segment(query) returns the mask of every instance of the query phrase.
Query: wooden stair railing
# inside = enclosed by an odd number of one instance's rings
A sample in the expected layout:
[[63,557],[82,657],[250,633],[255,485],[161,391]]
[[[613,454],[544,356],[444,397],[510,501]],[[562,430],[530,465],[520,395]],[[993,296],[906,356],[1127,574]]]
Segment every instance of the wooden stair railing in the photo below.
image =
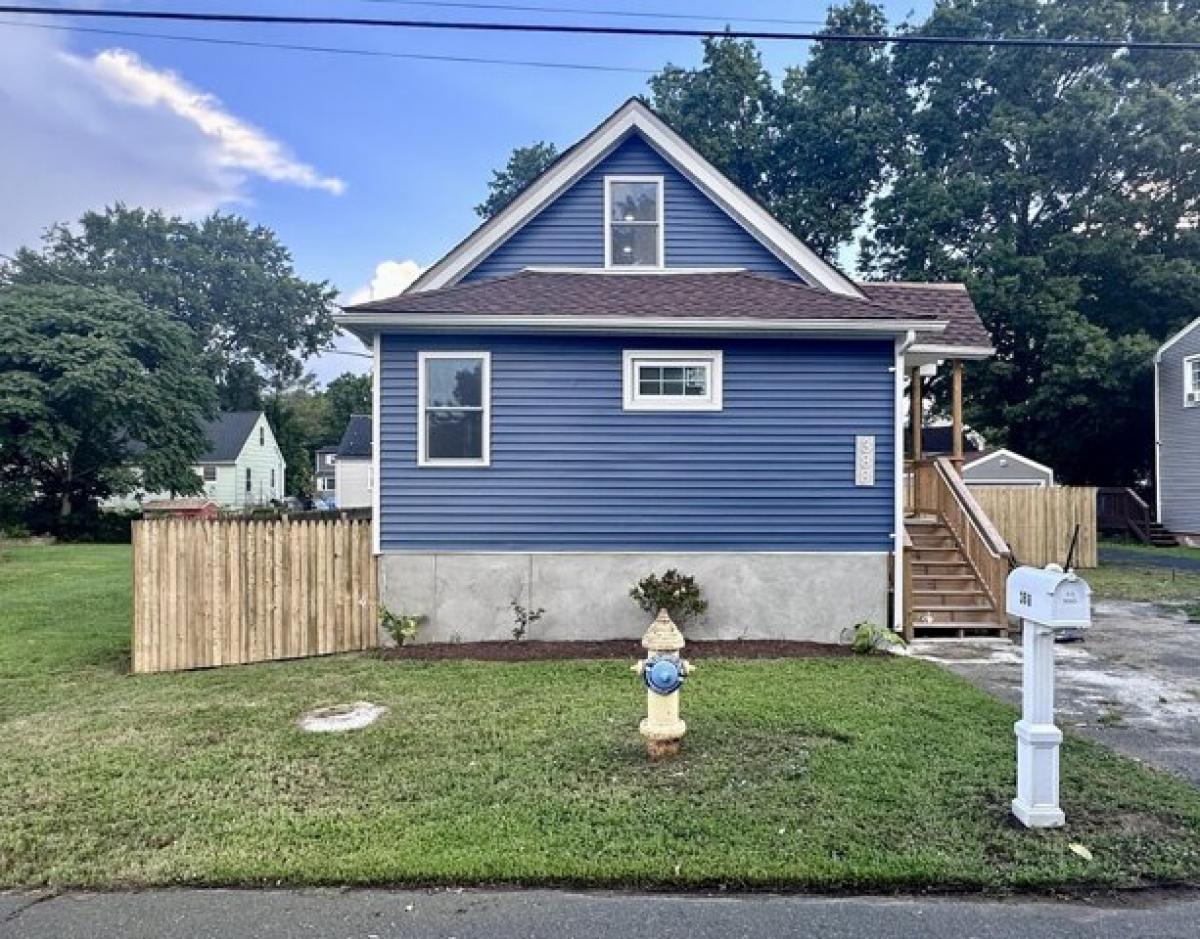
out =
[[1101,531],[1131,534],[1144,544],[1151,544],[1154,519],[1149,506],[1135,491],[1127,487],[1102,487],[1097,490],[1097,524]]
[[[913,464],[913,502],[916,513],[937,515],[950,530],[961,551],[978,578],[994,609],[1000,616],[1004,616],[1006,581],[1014,562],[1013,553],[1002,536],[976,501],[948,458],[939,457],[931,461],[920,461]],[[906,618],[911,620],[911,606],[906,612]]]

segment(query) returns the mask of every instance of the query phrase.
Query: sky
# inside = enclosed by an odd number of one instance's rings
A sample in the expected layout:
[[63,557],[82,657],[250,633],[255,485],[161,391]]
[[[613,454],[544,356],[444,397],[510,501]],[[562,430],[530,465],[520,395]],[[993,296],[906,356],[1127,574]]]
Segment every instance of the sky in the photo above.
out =
[[[668,63],[689,67],[700,63],[699,39],[534,35],[298,26],[190,24],[74,18],[53,20],[3,14],[0,25],[0,253],[36,243],[47,226],[118,201],[195,218],[217,210],[236,213],[276,231],[303,277],[332,282],[345,302],[393,295],[479,224],[472,208],[486,197],[486,183],[514,147],[545,139],[564,149],[596,125],[628,97],[645,91],[647,77]],[[192,0],[66,3],[62,6],[356,15],[385,18],[524,21],[813,30],[823,20],[828,3],[809,0],[473,0],[469,2],[594,11],[579,13],[492,10],[390,0]],[[52,24],[86,29],[369,50],[386,56],[332,54],[43,28]],[[323,383],[344,371],[366,372],[369,364],[358,341],[348,336],[308,366]],[[762,42],[759,47],[773,75],[805,59],[807,42]],[[485,58],[607,66],[614,72],[399,58],[407,55]],[[931,0],[888,1],[885,5],[892,24],[925,16]],[[602,16],[597,11],[712,15],[709,21]],[[792,23],[754,23],[751,18],[788,19]]]

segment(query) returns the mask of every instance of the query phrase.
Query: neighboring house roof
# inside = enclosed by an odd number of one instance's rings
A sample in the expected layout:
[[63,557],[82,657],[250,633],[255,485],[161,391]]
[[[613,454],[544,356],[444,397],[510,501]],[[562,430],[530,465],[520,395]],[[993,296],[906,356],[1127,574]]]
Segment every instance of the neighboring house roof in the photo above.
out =
[[730,181],[638,98],[630,98],[586,137],[567,150],[496,215],[483,224],[411,284],[406,292],[413,293],[442,288],[456,283],[506,239],[620,145],[632,133],[639,133],[646,142],[807,283],[843,296],[860,297],[859,289],[833,266],[824,261],[758,203]]
[[370,415],[351,415],[349,422],[337,449],[338,458],[369,458],[372,454],[372,421]]
[[1200,326],[1200,318],[1197,318],[1167,339],[1157,350],[1153,360],[1157,363],[1160,362],[1163,355],[1167,349],[1188,335],[1198,326]]
[[235,462],[257,422],[262,415],[263,411],[233,411],[220,413],[214,420],[206,422],[204,429],[206,437],[209,442],[209,449],[198,457],[197,463],[222,463]]
[[742,270],[664,270],[652,272],[571,269],[563,270],[529,268],[514,274],[360,304],[351,308],[346,324],[367,326],[399,316],[412,325],[453,316],[486,318],[497,323],[509,317],[562,322],[615,319],[675,321],[712,320],[793,322],[836,325],[860,322],[938,331],[946,324],[943,315],[910,302],[906,307],[831,292],[825,289]]
[[881,282],[860,282],[859,286],[870,300],[901,310],[930,312],[947,321],[945,329],[937,334],[918,332],[917,345],[934,348],[961,351],[970,350],[982,355],[990,355],[995,351],[990,336],[977,312],[965,286],[958,283]]
[[964,454],[964,465],[981,465],[996,459],[1008,459],[1024,465],[1038,472],[1048,474],[1052,479],[1054,474],[1052,468],[1026,457],[1006,448],[994,448],[975,452],[970,454]]

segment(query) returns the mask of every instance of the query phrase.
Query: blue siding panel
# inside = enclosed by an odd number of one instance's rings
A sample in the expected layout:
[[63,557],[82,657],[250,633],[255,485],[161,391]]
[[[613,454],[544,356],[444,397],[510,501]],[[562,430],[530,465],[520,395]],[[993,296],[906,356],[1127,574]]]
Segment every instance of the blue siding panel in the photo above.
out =
[[773,276],[796,279],[796,274],[635,133],[463,277],[468,281],[512,273],[528,266],[546,265],[603,267],[603,179],[606,174],[649,174],[664,175],[665,265],[669,267],[742,267]]
[[[891,342],[759,339],[649,340],[643,337],[485,336],[431,337],[384,335],[381,350],[381,543],[383,550],[578,551],[598,550],[783,551],[890,550],[893,519],[893,351]],[[492,357],[491,467],[472,468],[417,467],[417,352],[440,349],[490,350]],[[719,412],[627,412],[622,409],[622,351],[628,348],[722,348],[724,355],[724,409]],[[876,485],[854,486],[854,435],[877,437]]]

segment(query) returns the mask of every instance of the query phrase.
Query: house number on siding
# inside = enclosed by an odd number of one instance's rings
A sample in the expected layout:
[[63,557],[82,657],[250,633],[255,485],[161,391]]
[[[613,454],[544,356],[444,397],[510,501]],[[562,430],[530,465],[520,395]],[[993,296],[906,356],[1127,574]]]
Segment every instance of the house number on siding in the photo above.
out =
[[875,486],[875,436],[855,436],[855,485],[860,486]]

